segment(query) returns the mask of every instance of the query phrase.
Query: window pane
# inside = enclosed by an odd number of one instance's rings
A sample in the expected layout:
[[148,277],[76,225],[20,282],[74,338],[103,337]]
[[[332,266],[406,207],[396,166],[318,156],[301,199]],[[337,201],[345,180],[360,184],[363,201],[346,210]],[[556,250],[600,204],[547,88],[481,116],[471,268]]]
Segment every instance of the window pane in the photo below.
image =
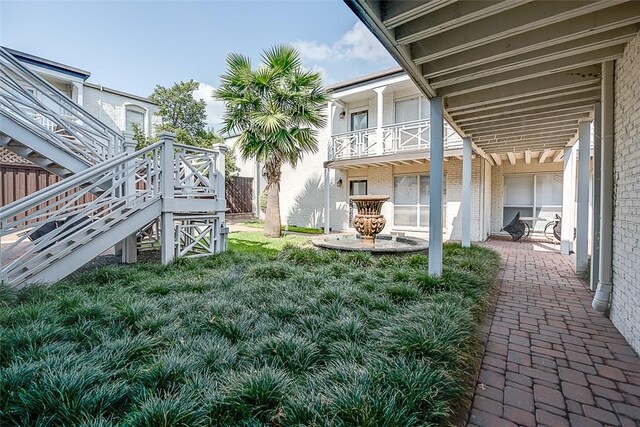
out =
[[419,203],[422,205],[428,205],[429,203],[429,176],[420,176],[420,199]]
[[536,203],[538,206],[553,205],[562,205],[563,178],[562,174],[543,174],[536,176]]
[[416,176],[398,176],[394,178],[394,204],[399,205],[416,205],[418,198],[418,185]]
[[429,206],[420,206],[419,211],[420,209],[420,222],[419,227],[429,228]]
[[133,131],[133,124],[137,124],[143,132],[145,130],[144,123],[144,113],[136,111],[130,110],[126,110],[126,131]]
[[396,101],[395,106],[395,111],[396,123],[401,123],[418,120],[419,111],[418,110],[418,97],[406,100]]
[[368,111],[361,111],[363,112],[352,113],[351,118],[351,122],[352,130],[354,131],[368,129]]
[[350,181],[350,195],[366,195],[367,193],[367,181],[365,180],[353,180],[355,181]]
[[425,97],[420,97],[421,103],[421,119],[428,119],[430,116],[430,107],[428,99]]
[[[534,195],[533,194],[533,182],[534,178],[533,175],[507,175],[504,177],[505,189],[505,205],[524,206],[528,205],[533,206]],[[530,214],[526,216],[531,216]]]
[[394,206],[394,224],[397,226],[404,226],[417,227],[417,206]]

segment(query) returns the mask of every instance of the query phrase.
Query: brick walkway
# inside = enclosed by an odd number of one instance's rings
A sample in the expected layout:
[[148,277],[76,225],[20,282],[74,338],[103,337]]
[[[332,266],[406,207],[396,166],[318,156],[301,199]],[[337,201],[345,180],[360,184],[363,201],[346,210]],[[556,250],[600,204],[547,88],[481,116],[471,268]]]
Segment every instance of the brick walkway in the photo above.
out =
[[640,359],[608,319],[591,309],[592,297],[586,286],[573,273],[574,256],[563,256],[558,253],[558,246],[534,242],[514,243],[509,241],[491,240],[485,244],[501,253],[505,264],[500,286],[500,290],[469,420],[469,426],[489,427],[522,425],[569,426],[640,426]]

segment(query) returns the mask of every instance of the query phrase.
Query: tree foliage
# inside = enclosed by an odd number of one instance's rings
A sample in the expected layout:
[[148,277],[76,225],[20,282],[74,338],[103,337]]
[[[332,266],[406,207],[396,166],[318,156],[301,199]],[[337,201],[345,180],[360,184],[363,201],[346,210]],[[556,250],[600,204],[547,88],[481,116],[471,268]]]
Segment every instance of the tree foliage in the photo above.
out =
[[280,235],[279,193],[282,165],[287,164],[295,167],[305,154],[317,152],[318,147],[316,129],[324,126],[326,120],[323,113],[327,97],[319,73],[304,69],[298,52],[290,46],[276,46],[263,52],[261,65],[253,69],[249,58],[234,53],[227,56],[227,73],[221,76],[221,85],[213,95],[226,104],[223,132],[238,133],[239,137],[236,144],[243,159],[252,159],[264,165],[269,190],[265,226],[265,235],[275,237]]
[[[211,129],[205,129],[206,105],[204,100],[194,98],[193,93],[198,89],[199,83],[193,80],[186,82],[179,82],[168,88],[157,85],[149,99],[158,105],[159,110],[157,114],[162,118],[162,124],[156,127],[156,133],[167,131],[175,134],[177,143],[203,148],[210,149],[215,145],[224,143],[223,138]],[[146,137],[142,128],[134,123],[133,128],[134,138],[137,142],[137,150],[159,141],[157,137]],[[238,171],[234,150],[229,150],[225,157],[225,175],[228,180],[233,173]]]
[[203,99],[198,100],[193,97],[194,92],[198,89],[199,83],[193,80],[186,82],[179,82],[168,88],[156,84],[153,94],[149,98],[159,106],[159,114],[162,118],[164,126],[168,129],[179,129],[194,137],[205,128],[206,112],[206,105]]

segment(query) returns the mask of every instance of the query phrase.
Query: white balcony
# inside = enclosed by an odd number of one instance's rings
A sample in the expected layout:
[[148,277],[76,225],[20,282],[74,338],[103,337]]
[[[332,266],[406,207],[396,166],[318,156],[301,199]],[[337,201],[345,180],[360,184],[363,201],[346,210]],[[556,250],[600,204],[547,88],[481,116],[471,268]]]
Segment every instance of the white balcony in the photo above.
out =
[[[329,146],[328,161],[356,159],[367,157],[391,155],[413,151],[422,156],[429,151],[430,122],[428,119],[383,126],[381,129],[373,128],[336,134],[332,136]],[[449,124],[445,122],[444,131],[444,145],[445,155],[460,155],[462,148],[462,140]]]

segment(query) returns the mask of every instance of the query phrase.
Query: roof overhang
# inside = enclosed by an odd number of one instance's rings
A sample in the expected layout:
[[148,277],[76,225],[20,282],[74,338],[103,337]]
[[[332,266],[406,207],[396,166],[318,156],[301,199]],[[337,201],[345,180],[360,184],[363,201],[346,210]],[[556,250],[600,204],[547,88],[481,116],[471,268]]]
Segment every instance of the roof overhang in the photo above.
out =
[[539,152],[557,158],[555,153],[576,140],[579,122],[593,119],[594,104],[600,100],[601,63],[621,57],[626,44],[638,34],[640,19],[640,2],[615,0],[585,1],[551,1],[511,0],[489,1],[423,0],[407,1],[379,0],[344,0],[407,72],[422,92],[429,97],[443,97],[446,118],[460,134],[471,138],[477,152],[495,164],[495,158],[508,159],[508,153]]

